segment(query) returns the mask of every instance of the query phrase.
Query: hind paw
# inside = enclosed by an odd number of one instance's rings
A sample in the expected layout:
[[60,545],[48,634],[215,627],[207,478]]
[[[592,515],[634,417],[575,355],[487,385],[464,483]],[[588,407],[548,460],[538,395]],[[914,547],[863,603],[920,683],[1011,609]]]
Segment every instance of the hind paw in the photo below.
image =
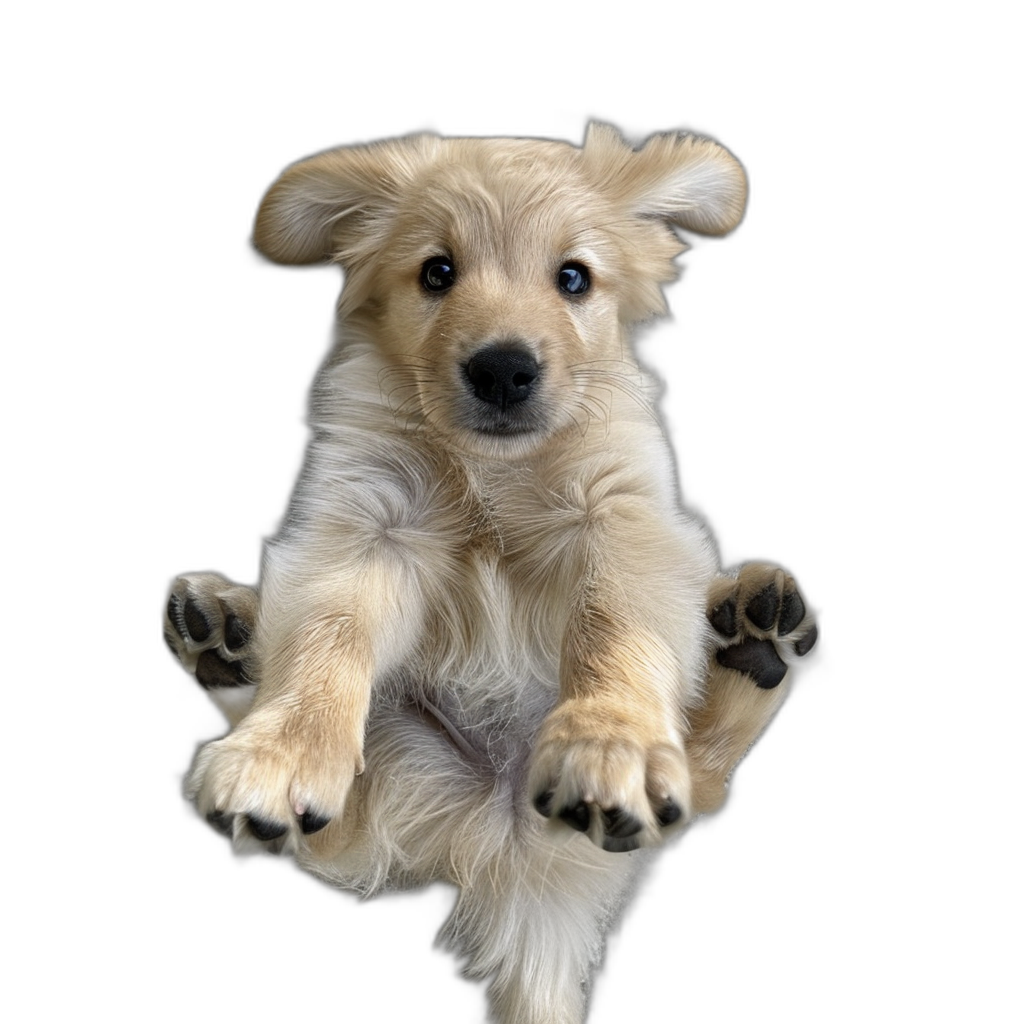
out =
[[164,638],[172,652],[186,669],[215,700],[229,718],[234,719],[248,707],[256,679],[255,663],[250,645],[256,616],[257,598],[255,589],[237,585],[214,573],[198,573],[182,576],[174,581],[164,614]]
[[760,689],[773,689],[781,683],[788,670],[787,657],[807,655],[816,642],[818,633],[813,614],[808,610],[794,579],[781,568],[761,563],[753,563],[742,567],[736,577],[724,577],[715,582],[709,602],[708,618],[716,633],[719,647],[714,656],[719,664],[747,675]]

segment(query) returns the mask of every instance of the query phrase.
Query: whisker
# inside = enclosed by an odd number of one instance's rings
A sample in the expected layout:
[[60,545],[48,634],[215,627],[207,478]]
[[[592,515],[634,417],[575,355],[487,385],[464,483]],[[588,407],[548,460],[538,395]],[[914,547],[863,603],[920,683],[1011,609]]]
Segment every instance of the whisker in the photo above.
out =
[[[571,367],[570,371],[574,379],[586,390],[588,397],[593,398],[593,392],[598,389],[609,394],[608,407],[603,411],[610,418],[611,394],[617,392],[629,400],[638,408],[644,411],[655,423],[659,422],[643,374],[626,362],[608,359],[583,362]],[[622,367],[626,372],[613,369],[609,367]]]

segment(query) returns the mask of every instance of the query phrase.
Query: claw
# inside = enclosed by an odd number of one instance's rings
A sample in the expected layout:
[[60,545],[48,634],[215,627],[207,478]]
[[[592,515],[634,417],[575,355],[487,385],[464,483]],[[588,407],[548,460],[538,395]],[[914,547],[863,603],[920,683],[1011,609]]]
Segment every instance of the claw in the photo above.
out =
[[682,810],[670,797],[657,813],[657,821],[661,827],[667,827],[678,821],[684,815]]
[[635,837],[618,838],[606,835],[601,846],[605,851],[615,853],[631,852],[640,848],[640,840]]
[[636,835],[643,830],[643,823],[637,818],[620,808],[615,807],[601,812],[605,835],[614,839],[625,839]]
[[233,832],[233,816],[224,813],[220,811],[215,810],[208,813],[205,820],[215,831],[231,839]]
[[567,807],[562,809],[559,813],[559,817],[575,830],[580,832],[584,832],[588,831],[590,824],[590,811],[586,803],[580,802],[573,807]]
[[266,842],[282,837],[288,832],[288,826],[275,821],[263,819],[249,815],[248,820],[248,827],[253,836],[259,840]]
[[319,815],[308,809],[301,815],[300,822],[300,828],[304,835],[310,835],[320,831],[328,825],[331,819],[325,816]]
[[794,644],[794,650],[797,655],[801,657],[805,656],[814,646],[818,637],[818,631],[817,626],[815,623],[806,634]]

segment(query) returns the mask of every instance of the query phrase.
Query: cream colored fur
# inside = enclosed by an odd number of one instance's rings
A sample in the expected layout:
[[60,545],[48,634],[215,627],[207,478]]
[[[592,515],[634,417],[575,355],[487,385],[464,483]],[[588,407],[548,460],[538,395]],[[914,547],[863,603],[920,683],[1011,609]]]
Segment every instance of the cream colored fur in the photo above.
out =
[[[608,126],[591,125],[583,148],[547,141],[444,139],[429,135],[327,152],[287,169],[265,198],[256,222],[256,246],[281,263],[336,260],[345,270],[335,347],[313,386],[309,451],[282,530],[266,547],[258,592],[209,576],[182,577],[171,602],[169,637],[190,670],[203,647],[175,622],[185,604],[245,620],[253,632],[243,654],[226,652],[218,619],[209,645],[240,662],[255,685],[212,690],[234,728],[200,750],[187,785],[200,810],[227,822],[240,845],[269,822],[287,830],[271,841],[325,879],[366,892],[444,878],[462,892],[443,934],[474,976],[489,978],[494,1018],[506,1024],[577,1024],[584,1018],[587,980],[601,953],[603,936],[646,855],[601,849],[651,848],[694,813],[719,805],[728,773],[780,704],[787,686],[760,689],[745,674],[715,664],[707,611],[751,582],[721,575],[706,531],[680,508],[672,460],[655,408],[656,390],[631,355],[630,328],[665,309],[660,285],[674,278],[679,228],[718,234],[734,228],[743,213],[746,185],[740,164],[716,143],[684,134],[659,135],[636,150]],[[526,352],[539,368],[521,423],[511,427],[472,393],[466,364],[487,344]],[[454,263],[455,284],[437,294],[423,287],[420,268],[434,256]],[[588,268],[590,287],[569,296],[556,285],[566,263]],[[633,835],[615,840],[616,815],[635,823]]]

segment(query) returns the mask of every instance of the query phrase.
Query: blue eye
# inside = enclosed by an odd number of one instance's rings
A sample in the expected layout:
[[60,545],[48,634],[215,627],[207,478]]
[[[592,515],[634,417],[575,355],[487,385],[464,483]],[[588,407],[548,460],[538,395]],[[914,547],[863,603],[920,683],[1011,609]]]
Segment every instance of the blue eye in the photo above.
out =
[[420,280],[423,287],[428,291],[437,292],[445,291],[453,285],[455,280],[455,268],[452,260],[447,257],[433,257],[426,260],[421,269]]
[[589,270],[583,265],[576,262],[568,262],[562,266],[558,274],[557,283],[560,290],[565,294],[574,296],[582,294],[588,289],[590,281]]

